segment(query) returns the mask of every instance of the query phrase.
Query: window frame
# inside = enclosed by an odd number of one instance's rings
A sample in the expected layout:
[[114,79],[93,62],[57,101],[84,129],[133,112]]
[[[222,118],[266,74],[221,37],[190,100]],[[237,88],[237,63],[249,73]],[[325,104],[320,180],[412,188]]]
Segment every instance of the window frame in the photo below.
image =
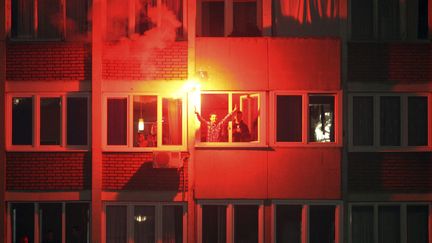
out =
[[[320,147],[341,147],[342,145],[342,98],[342,91],[275,91],[271,93],[270,115],[271,113],[270,130],[270,140],[271,146],[280,147],[309,147],[313,146]],[[309,142],[309,96],[312,95],[333,96],[334,98],[334,142]],[[284,96],[302,96],[302,142],[289,142],[277,141],[277,98],[279,95]]]
[[[407,229],[407,206],[427,206],[429,211],[429,216],[428,225],[429,231],[431,228],[431,224],[432,224],[431,220],[432,204],[427,202],[353,202],[348,204],[348,222],[349,222],[347,231],[348,233],[348,242],[352,243],[352,210],[353,206],[369,206],[373,208],[373,215],[374,229],[373,233],[375,242],[372,243],[378,243],[378,233],[379,235],[378,224],[379,221],[378,216],[378,208],[381,206],[399,206],[400,223],[400,227],[399,227],[401,243],[407,243],[407,237],[406,239]],[[429,240],[431,237],[431,232],[429,232]]]
[[[213,38],[228,37],[233,32],[234,26],[234,0],[196,0],[196,37],[208,37]],[[203,30],[202,19],[202,2],[224,2],[224,36],[203,36],[202,34]],[[257,21],[257,28],[261,31],[261,35],[263,35],[263,8],[264,8],[263,4],[263,0],[256,0],[257,16],[256,15]],[[247,0],[247,2],[253,2],[253,0]],[[237,36],[244,38],[248,36]]]
[[[244,142],[232,142],[232,133],[228,132],[228,142],[200,142],[200,136],[195,136],[195,147],[203,147],[201,148],[210,147],[268,147],[267,142],[267,123],[266,119],[267,115],[266,97],[266,92],[262,91],[201,91],[199,95],[201,102],[201,94],[226,94],[228,97],[228,107],[227,114],[233,110],[233,105],[232,98],[233,94],[248,94],[253,95],[257,94],[259,102],[258,103],[259,107],[258,108],[259,112],[258,121],[258,141]],[[200,121],[197,119],[195,114],[193,114],[194,119],[195,123],[195,129],[198,133],[194,134],[200,134]],[[201,116],[201,103],[200,101],[196,108]],[[227,125],[228,125],[228,130],[231,131],[232,129],[232,121],[229,121]],[[240,107],[237,108],[240,109]]]
[[[432,125],[430,121],[432,120],[432,94],[424,92],[395,92],[391,93],[381,92],[352,92],[348,94],[348,130],[349,134],[348,141],[348,152],[361,152],[368,151],[372,152],[399,151],[432,151]],[[401,106],[400,112],[401,116],[400,119],[401,123],[400,132],[400,146],[380,146],[380,98],[389,96],[394,97],[399,97]],[[353,136],[354,132],[353,121],[353,98],[359,96],[368,97],[372,97],[373,101],[373,125],[374,129],[373,134],[373,146],[363,145],[354,145]],[[426,97],[428,106],[427,111],[428,123],[428,129],[427,133],[428,137],[428,144],[423,146],[408,146],[408,97]]]
[[[61,41],[68,40],[67,17],[67,1],[75,1],[73,0],[58,0],[61,8],[61,17],[63,22],[59,31],[59,38],[44,38],[38,37],[38,5],[37,7],[38,1],[36,0],[32,0],[34,7],[33,21],[32,21],[34,32],[31,37],[12,37],[12,0],[6,0],[5,5],[6,3],[6,9],[8,9],[6,16],[6,32],[9,40],[12,41],[55,41]],[[86,18],[87,26],[86,30],[82,33],[84,36],[88,36],[91,28],[88,27],[90,24]],[[86,12],[86,16],[88,15],[91,7],[91,2],[86,0],[87,7]]]
[[[36,201],[38,202],[30,201],[8,201],[7,204],[7,214],[6,218],[7,232],[8,232],[6,240],[7,243],[13,243],[12,232],[12,204],[21,204],[19,203],[33,204],[34,213],[33,217],[35,222],[33,231],[35,242],[42,242],[41,236],[42,234],[40,226],[40,215],[39,204],[61,204],[62,210],[61,223],[62,221],[62,238],[61,242],[66,243],[66,229],[67,205],[76,204],[87,204],[89,213],[91,213],[91,203],[87,201]],[[91,224],[91,216],[89,216],[87,232],[89,237],[87,242],[91,242],[91,232],[90,228]]]
[[[58,92],[54,93],[6,93],[7,100],[6,103],[6,150],[9,151],[89,151],[91,135],[91,105],[90,94],[85,92],[67,93],[69,92]],[[31,145],[12,145],[12,99],[15,97],[32,98],[33,105],[32,103],[33,110],[32,119],[33,139]],[[87,145],[67,145],[67,98],[71,97],[81,97],[87,99]],[[40,145],[40,102],[41,98],[60,98],[61,103],[60,126],[60,145]]]
[[[187,104],[186,93],[179,96],[173,96],[172,94],[158,93],[144,93],[140,92],[138,93],[105,93],[102,95],[103,99],[102,110],[103,108],[102,137],[102,147],[104,151],[127,151],[131,152],[135,151],[187,151],[187,141],[188,137],[187,130]],[[133,96],[157,96],[157,147],[134,147],[133,138]],[[162,145],[162,100],[165,98],[181,98],[182,102],[182,145]],[[108,139],[107,132],[108,122],[107,118],[108,114],[107,101],[111,98],[126,98],[127,102],[127,106],[126,145],[108,145]]]
[[134,218],[134,208],[137,206],[153,206],[155,209],[155,242],[162,242],[163,222],[162,215],[164,206],[181,206],[183,210],[183,216],[182,221],[183,227],[182,231],[183,237],[183,243],[187,242],[188,225],[187,220],[188,217],[187,204],[182,202],[105,202],[103,205],[102,221],[101,225],[102,229],[102,242],[106,242],[106,216],[108,206],[122,206],[126,207],[126,220],[127,224],[126,229],[126,233],[127,239],[125,239],[125,242],[134,242],[129,239],[134,239],[134,230],[133,221],[130,220]]
[[258,206],[258,243],[265,243],[264,235],[265,231],[264,226],[265,217],[264,219],[264,202],[261,200],[198,200],[196,205],[197,209],[197,231],[196,229],[197,241],[198,243],[202,243],[202,219],[203,221],[202,214],[203,216],[202,209],[204,205],[215,205],[226,206],[226,243],[234,243],[235,239],[235,232],[234,206],[240,205],[253,205]]

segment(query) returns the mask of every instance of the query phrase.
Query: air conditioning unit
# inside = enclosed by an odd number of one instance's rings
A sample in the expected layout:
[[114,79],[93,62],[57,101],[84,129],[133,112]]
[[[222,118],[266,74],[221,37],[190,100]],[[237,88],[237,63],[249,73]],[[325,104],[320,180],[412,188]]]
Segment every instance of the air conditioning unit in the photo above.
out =
[[181,156],[181,152],[158,151],[156,151],[154,152],[153,153],[153,168],[181,168],[183,165],[183,161]]

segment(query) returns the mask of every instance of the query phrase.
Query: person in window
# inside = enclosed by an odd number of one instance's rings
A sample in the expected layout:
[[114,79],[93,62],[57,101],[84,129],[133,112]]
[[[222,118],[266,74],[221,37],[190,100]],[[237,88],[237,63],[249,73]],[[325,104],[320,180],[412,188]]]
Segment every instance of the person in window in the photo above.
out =
[[207,125],[207,136],[205,140],[202,142],[220,142],[222,141],[221,136],[221,131],[225,125],[237,110],[237,106],[235,106],[232,112],[226,115],[222,120],[218,122],[217,119],[217,115],[213,113],[211,115],[210,113],[209,121],[207,121],[197,112],[195,107],[195,113],[198,119],[201,123],[202,125],[205,124]]
[[233,125],[232,134],[233,142],[249,142],[250,140],[250,134],[248,126],[245,124],[242,118],[242,111],[237,111],[232,124]]

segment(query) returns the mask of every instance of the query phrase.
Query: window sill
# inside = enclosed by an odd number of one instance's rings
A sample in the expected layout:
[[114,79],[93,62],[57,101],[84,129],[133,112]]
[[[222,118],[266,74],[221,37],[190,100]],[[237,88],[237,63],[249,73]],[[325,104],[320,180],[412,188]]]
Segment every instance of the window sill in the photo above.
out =
[[384,147],[383,147],[361,146],[352,146],[348,148],[348,152],[430,152],[432,151],[432,147],[430,146],[409,146],[411,147],[405,146]]
[[38,147],[28,146],[11,146],[6,148],[6,152],[87,152],[90,150],[88,146],[77,146],[73,147],[71,146],[67,147],[55,146],[42,146]]
[[104,152],[152,152],[161,151],[180,152],[187,152],[187,150],[186,146],[175,146],[171,147],[167,146],[161,147],[130,147],[112,146],[106,146],[101,150]]
[[343,146],[342,144],[333,142],[325,142],[321,143],[315,142],[311,143],[293,142],[276,142],[271,145],[274,147],[286,147],[297,148],[295,147],[304,148],[323,148],[327,147],[336,148],[342,148]]

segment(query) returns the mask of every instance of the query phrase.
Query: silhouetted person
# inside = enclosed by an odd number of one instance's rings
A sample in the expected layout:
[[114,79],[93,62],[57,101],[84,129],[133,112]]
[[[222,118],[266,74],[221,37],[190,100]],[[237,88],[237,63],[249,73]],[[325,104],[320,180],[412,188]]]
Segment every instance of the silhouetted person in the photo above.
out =
[[248,126],[245,124],[242,118],[242,111],[237,111],[236,116],[235,114],[234,119],[232,125],[232,134],[233,142],[249,142],[250,140],[250,134]]

